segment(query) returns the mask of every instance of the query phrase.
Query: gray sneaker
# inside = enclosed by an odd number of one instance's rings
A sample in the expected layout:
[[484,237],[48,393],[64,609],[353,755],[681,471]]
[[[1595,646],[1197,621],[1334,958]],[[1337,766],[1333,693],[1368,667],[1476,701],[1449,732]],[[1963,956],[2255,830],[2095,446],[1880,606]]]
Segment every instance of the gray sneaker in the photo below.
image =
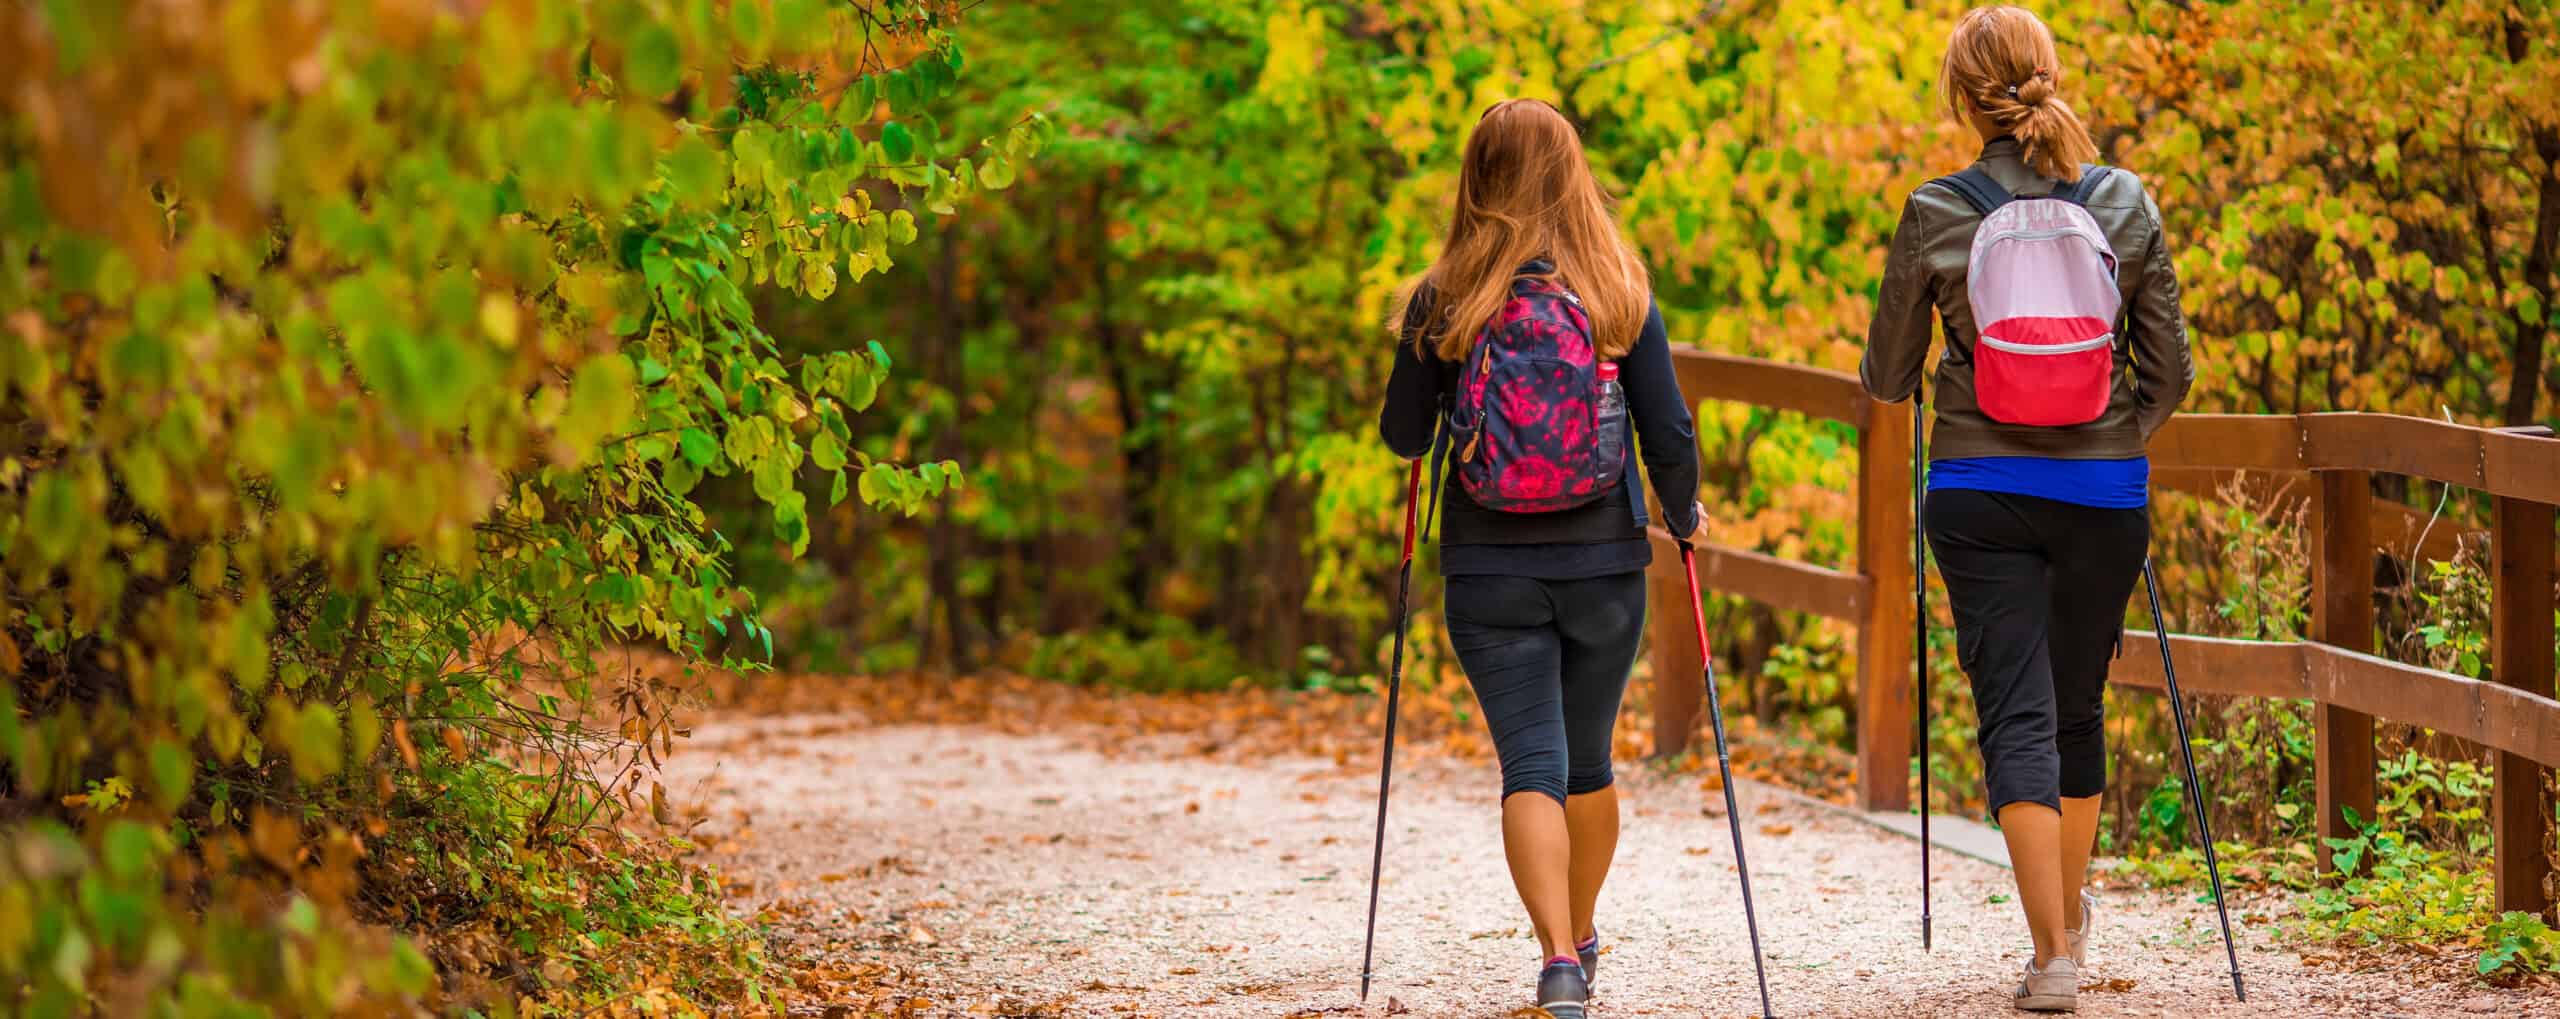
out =
[[2094,930],[2095,899],[2093,894],[2085,890],[2081,894],[2082,918],[2079,930],[2065,930],[2067,948],[2076,966],[2085,970],[2087,966],[2086,948],[2088,935]]
[[1595,931],[1587,941],[1576,944],[1576,953],[1585,976],[1586,984],[1596,983],[1596,968],[1601,953],[1599,937]]
[[1542,970],[1538,986],[1537,1004],[1556,1019],[1587,1019],[1588,981],[1584,971],[1577,962],[1559,959],[1550,961]]
[[2031,963],[2027,965],[2016,991],[2014,1005],[2018,1010],[2043,1012],[2076,1012],[2079,975],[2078,966],[2066,955],[2050,960],[2040,969]]

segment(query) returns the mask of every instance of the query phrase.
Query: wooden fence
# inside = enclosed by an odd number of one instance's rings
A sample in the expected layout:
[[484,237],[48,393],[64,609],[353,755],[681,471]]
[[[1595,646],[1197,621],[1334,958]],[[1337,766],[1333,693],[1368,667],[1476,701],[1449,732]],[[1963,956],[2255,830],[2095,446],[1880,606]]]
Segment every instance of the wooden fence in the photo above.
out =
[[[2375,815],[2375,719],[2415,724],[2482,747],[2493,753],[2495,886],[2500,908],[2552,913],[2543,843],[2553,814],[2544,779],[2560,762],[2560,700],[2554,700],[2555,505],[2560,505],[2560,440],[2526,430],[2489,429],[2393,415],[2338,413],[2295,415],[2180,415],[2149,444],[2157,485],[2203,492],[2232,472],[2310,477],[2311,641],[2276,643],[2171,635],[2183,692],[2307,699],[2315,705],[2318,830],[2326,837],[2350,833],[2344,811]],[[1857,799],[1868,810],[1909,810],[1914,719],[1911,423],[1907,406],[1875,403],[1853,376],[1827,370],[1683,350],[1675,356],[1681,385],[1691,399],[1737,401],[1847,423],[1858,430],[1856,571],[1846,572],[1706,543],[1697,548],[1702,587],[1856,625]],[[2393,546],[2440,559],[2442,543],[2415,544],[2423,531],[2403,506],[2376,503],[2369,482],[2380,471],[2470,488],[2493,496],[2490,683],[2375,656],[2376,549]],[[1656,609],[1651,624],[1657,753],[1678,753],[1699,734],[1699,654],[1684,614]],[[2158,689],[2162,678],[2152,633],[2133,630],[2110,676],[2115,683]],[[1687,599],[1676,550],[1657,528],[1651,597],[1658,608]]]

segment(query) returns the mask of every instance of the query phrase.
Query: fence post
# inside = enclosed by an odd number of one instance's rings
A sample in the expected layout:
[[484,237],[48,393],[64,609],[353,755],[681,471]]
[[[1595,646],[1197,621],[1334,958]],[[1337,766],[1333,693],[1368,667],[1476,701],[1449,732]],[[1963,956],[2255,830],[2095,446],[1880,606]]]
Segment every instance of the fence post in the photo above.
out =
[[[2313,638],[2344,649],[2369,653],[2374,650],[2373,555],[2370,472],[2341,470],[2317,472],[2319,491],[2313,518]],[[2344,815],[2349,809],[2369,823],[2373,819],[2375,802],[2375,729],[2373,716],[2328,704],[2315,704],[2315,777],[2318,833],[2321,838],[2350,838],[2356,833]],[[2325,841],[2320,851],[2324,865],[2333,866]]]
[[1695,737],[1701,715],[1703,684],[1703,661],[1688,611],[1679,604],[1689,597],[1676,547],[1665,540],[1655,540],[1653,565],[1647,570],[1649,654],[1653,674],[1654,754],[1658,757],[1674,756],[1686,750]]
[[1911,762],[1915,724],[1912,641],[1914,631],[1913,566],[1910,556],[1913,426],[1901,406],[1870,402],[1860,433],[1857,526],[1858,569],[1868,581],[1859,637],[1856,738],[1859,807],[1872,811],[1904,811],[1911,806]]
[[[2492,538],[2493,569],[2492,618],[2490,630],[2492,680],[2542,696],[2554,695],[2554,594],[2555,508],[2550,505],[2503,497],[2495,499]],[[2544,793],[2546,770],[2530,758],[2500,750],[2494,754],[2492,819],[2494,880],[2498,909],[2549,915],[2553,904],[2544,883],[2552,868],[2542,849],[2553,809]]]

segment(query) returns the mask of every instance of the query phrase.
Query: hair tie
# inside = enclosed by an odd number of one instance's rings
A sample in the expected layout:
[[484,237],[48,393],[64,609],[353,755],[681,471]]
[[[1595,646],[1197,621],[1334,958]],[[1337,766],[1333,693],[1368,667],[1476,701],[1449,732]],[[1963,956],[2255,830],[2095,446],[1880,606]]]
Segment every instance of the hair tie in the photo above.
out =
[[2016,100],[2019,98],[2019,86],[2015,85],[2010,85],[2006,87],[2006,94],[2009,99]]

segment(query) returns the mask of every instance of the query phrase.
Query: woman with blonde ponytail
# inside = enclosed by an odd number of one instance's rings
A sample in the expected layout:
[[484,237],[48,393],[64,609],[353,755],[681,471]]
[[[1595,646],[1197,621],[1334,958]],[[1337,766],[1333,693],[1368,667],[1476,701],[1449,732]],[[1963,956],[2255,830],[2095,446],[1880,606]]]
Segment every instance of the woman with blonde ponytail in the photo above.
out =
[[2107,773],[2102,712],[2107,669],[2149,541],[2147,440],[2172,414],[2193,382],[2178,285],[2157,207],[2135,174],[2101,165],[2087,130],[2061,95],[2065,77],[2051,30],[2019,6],[1986,6],[1964,14],[1949,39],[1939,82],[1950,113],[1984,139],[1980,159],[1960,173],[1928,182],[1910,195],[1891,243],[1861,373],[1868,391],[1887,402],[1919,397],[1936,316],[1947,343],[1937,369],[1923,522],[1953,609],[1959,658],[1976,703],[1987,793],[2009,851],[2033,949],[2012,1001],[2022,1011],[2074,1011],[2096,904],[2084,888]]

